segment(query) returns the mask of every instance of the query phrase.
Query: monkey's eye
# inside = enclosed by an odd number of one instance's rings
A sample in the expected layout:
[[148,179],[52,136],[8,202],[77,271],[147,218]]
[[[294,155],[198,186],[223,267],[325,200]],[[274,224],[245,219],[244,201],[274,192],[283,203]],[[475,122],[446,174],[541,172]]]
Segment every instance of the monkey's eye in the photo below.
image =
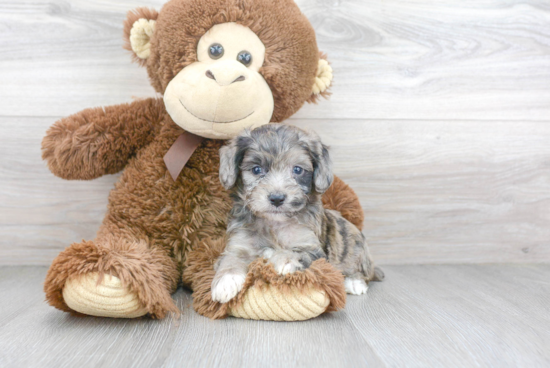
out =
[[222,57],[224,53],[224,49],[222,45],[217,43],[216,43],[214,44],[213,44],[209,47],[208,52],[211,59],[218,59]]
[[254,166],[252,169],[252,173],[255,175],[260,175],[262,172],[262,168],[259,166]]
[[293,173],[297,175],[301,175],[303,172],[303,168],[299,167],[300,166],[295,166],[293,169]]
[[252,55],[247,51],[241,51],[237,56],[237,60],[243,64],[243,65],[248,66],[251,64],[252,60]]

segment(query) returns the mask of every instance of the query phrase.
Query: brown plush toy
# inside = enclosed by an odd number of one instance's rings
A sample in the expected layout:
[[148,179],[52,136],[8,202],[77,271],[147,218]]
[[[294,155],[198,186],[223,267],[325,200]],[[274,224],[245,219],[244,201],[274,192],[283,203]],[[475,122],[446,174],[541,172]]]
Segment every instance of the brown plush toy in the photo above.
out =
[[[107,213],[95,239],[72,244],[57,256],[50,267],[45,283],[47,302],[63,311],[96,316],[135,318],[147,314],[154,318],[164,318],[168,312],[179,312],[171,296],[179,284],[192,288],[196,311],[211,318],[236,317],[275,320],[304,320],[343,307],[345,300],[343,276],[324,260],[318,260],[306,271],[284,276],[277,275],[271,266],[259,261],[251,265],[244,289],[233,301],[223,305],[211,301],[210,286],[214,275],[213,264],[225,246],[226,219],[232,204],[218,177],[220,146],[244,128],[252,128],[271,122],[281,122],[296,112],[306,101],[313,102],[326,92],[332,78],[330,66],[319,52],[311,25],[292,0],[171,0],[159,12],[141,7],[128,14],[124,29],[127,46],[139,64],[146,67],[152,84],[164,99],[151,98],[121,105],[85,110],[55,123],[48,131],[42,143],[43,156],[53,174],[68,180],[89,180],[124,170],[110,195]],[[326,207],[339,211],[356,226],[362,228],[363,214],[356,194],[337,177],[323,198]]]

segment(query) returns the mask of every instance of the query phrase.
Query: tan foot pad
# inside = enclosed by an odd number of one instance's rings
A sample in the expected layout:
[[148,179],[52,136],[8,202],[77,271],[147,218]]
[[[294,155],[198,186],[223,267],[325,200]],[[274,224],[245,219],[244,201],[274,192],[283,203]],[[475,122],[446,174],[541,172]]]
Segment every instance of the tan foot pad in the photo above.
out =
[[251,287],[246,293],[242,302],[229,310],[229,315],[236,317],[247,319],[285,321],[300,321],[314,318],[325,312],[330,302],[329,297],[322,291],[311,289],[307,292],[301,292],[294,288],[288,293],[282,293],[277,289],[268,285],[263,288]]
[[99,273],[93,272],[76,277],[68,279],[63,290],[63,297],[66,304],[72,309],[83,314],[102,317],[123,318],[135,318],[147,314],[147,310],[142,307],[135,293],[131,292],[122,286],[121,280],[115,276],[105,275],[101,283],[97,284]]

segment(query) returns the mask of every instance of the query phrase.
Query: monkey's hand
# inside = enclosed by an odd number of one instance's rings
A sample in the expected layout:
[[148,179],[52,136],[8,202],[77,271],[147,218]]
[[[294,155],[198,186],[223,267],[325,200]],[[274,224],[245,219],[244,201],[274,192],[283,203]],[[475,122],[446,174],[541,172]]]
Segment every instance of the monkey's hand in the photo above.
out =
[[163,100],[150,98],[131,103],[99,108],[87,109],[56,122],[47,132],[42,142],[42,158],[47,161],[48,167],[55,175],[65,179],[89,180],[108,174],[113,174],[123,169],[129,160],[138,150],[152,141],[155,129],[159,127],[164,117],[165,111]]

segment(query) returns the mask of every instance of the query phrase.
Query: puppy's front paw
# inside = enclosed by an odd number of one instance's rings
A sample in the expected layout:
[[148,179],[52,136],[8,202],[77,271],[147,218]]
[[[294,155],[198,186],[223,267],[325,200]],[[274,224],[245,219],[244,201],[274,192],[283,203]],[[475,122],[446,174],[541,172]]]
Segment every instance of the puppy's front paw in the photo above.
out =
[[345,280],[345,289],[348,294],[357,295],[365,294],[368,290],[368,286],[364,280],[350,278],[346,277]]
[[236,296],[243,286],[245,281],[245,275],[235,274],[227,274],[219,278],[214,280],[212,287],[212,300],[218,302],[222,303],[226,303]]
[[266,248],[262,251],[261,256],[262,257],[268,259],[272,258],[275,252],[272,248]]
[[284,259],[276,263],[274,263],[275,269],[277,273],[283,275],[296,272],[303,269],[303,266],[298,260],[294,259]]

